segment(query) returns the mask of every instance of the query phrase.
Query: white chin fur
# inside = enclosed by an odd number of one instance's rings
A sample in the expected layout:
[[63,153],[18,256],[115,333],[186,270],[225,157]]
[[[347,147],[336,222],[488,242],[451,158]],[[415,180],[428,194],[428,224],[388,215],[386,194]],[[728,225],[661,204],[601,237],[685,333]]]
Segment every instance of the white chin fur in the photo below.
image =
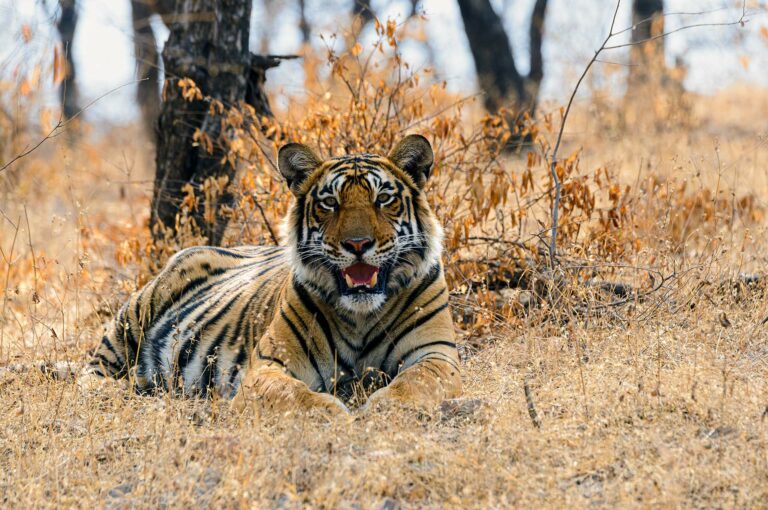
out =
[[338,303],[339,306],[353,313],[362,315],[372,313],[381,307],[387,299],[384,293],[377,293],[375,294],[358,294],[341,296]]

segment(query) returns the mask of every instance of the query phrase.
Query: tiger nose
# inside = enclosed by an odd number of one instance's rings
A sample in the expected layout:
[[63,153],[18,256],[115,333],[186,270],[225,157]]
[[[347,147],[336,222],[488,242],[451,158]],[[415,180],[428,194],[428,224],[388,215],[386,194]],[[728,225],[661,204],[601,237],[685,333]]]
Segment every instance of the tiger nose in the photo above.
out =
[[372,247],[374,243],[373,239],[365,237],[367,238],[350,238],[345,240],[341,243],[344,248],[352,253],[356,255],[361,255]]

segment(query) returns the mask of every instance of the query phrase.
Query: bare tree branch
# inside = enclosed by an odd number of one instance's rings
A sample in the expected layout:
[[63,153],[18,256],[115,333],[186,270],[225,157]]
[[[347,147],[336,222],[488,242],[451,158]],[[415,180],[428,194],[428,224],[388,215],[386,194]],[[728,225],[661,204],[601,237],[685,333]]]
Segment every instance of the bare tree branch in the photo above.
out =
[[140,82],[143,80],[135,80],[121,85],[94,99],[84,107],[76,112],[71,118],[64,119],[63,112],[60,115],[56,125],[50,130],[48,134],[41,139],[31,148],[27,145],[23,150],[0,168],[0,172],[4,171],[14,163],[30,154],[50,139],[55,138],[60,135],[68,124],[73,121],[89,108],[102,99],[123,88]]
[[557,174],[557,158],[568,117],[576,95],[584,79],[593,65],[599,61],[599,56],[603,51],[638,45],[657,39],[662,38],[674,33],[689,29],[703,27],[744,25],[746,21],[746,0],[742,2],[741,15],[737,21],[717,23],[703,23],[688,25],[642,40],[609,46],[608,43],[617,35],[628,30],[614,31],[616,20],[622,0],[617,0],[609,31],[603,42],[590,60],[581,74],[571,94],[562,118],[560,126],[550,160],[550,171],[554,184],[555,195],[552,206],[552,222],[550,230],[549,257],[551,266],[556,265],[559,210],[562,184]]

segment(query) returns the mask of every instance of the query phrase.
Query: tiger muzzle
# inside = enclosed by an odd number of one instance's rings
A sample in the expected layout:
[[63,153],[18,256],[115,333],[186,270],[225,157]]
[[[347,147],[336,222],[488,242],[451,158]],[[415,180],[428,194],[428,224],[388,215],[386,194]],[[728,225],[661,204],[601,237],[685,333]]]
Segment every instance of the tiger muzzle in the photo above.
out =
[[342,295],[365,293],[371,294],[384,292],[385,287],[386,273],[383,268],[359,262],[342,269],[338,271],[338,275],[339,283]]

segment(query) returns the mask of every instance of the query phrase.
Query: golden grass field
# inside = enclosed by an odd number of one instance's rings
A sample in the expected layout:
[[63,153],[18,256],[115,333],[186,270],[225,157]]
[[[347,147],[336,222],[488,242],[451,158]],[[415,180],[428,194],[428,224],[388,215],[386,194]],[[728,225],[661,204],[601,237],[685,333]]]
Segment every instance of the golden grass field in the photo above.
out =
[[[631,188],[637,213],[627,225],[644,244],[623,259],[626,266],[652,267],[672,277],[645,298],[598,313],[577,314],[544,306],[459,330],[465,397],[482,401],[466,412],[393,410],[382,414],[354,414],[354,420],[330,422],[322,416],[235,415],[225,402],[137,396],[117,382],[86,391],[72,381],[51,381],[35,371],[5,376],[0,383],[0,506],[7,508],[411,508],[616,508],[753,508],[768,507],[768,331],[764,281],[749,288],[728,283],[741,273],[764,274],[767,251],[765,210],[768,187],[767,91],[737,87],[710,97],[692,97],[685,123],[623,127],[615,121],[615,109],[593,102],[580,102],[565,134],[568,150],[582,149],[581,166],[588,172],[604,166]],[[118,262],[122,242],[145,234],[153,175],[151,146],[131,127],[81,139],[70,148],[63,137],[51,141],[5,175],[0,200],[0,277],[4,291],[0,309],[0,366],[47,359],[82,363],[100,338],[101,324],[137,281],[138,262]],[[652,174],[687,182],[687,192],[677,197],[637,186]],[[509,172],[520,172],[526,159],[510,156],[502,163]],[[737,213],[736,201],[752,196],[751,217]],[[528,407],[533,406],[541,427],[534,426]],[[518,299],[509,291],[498,299]]]

